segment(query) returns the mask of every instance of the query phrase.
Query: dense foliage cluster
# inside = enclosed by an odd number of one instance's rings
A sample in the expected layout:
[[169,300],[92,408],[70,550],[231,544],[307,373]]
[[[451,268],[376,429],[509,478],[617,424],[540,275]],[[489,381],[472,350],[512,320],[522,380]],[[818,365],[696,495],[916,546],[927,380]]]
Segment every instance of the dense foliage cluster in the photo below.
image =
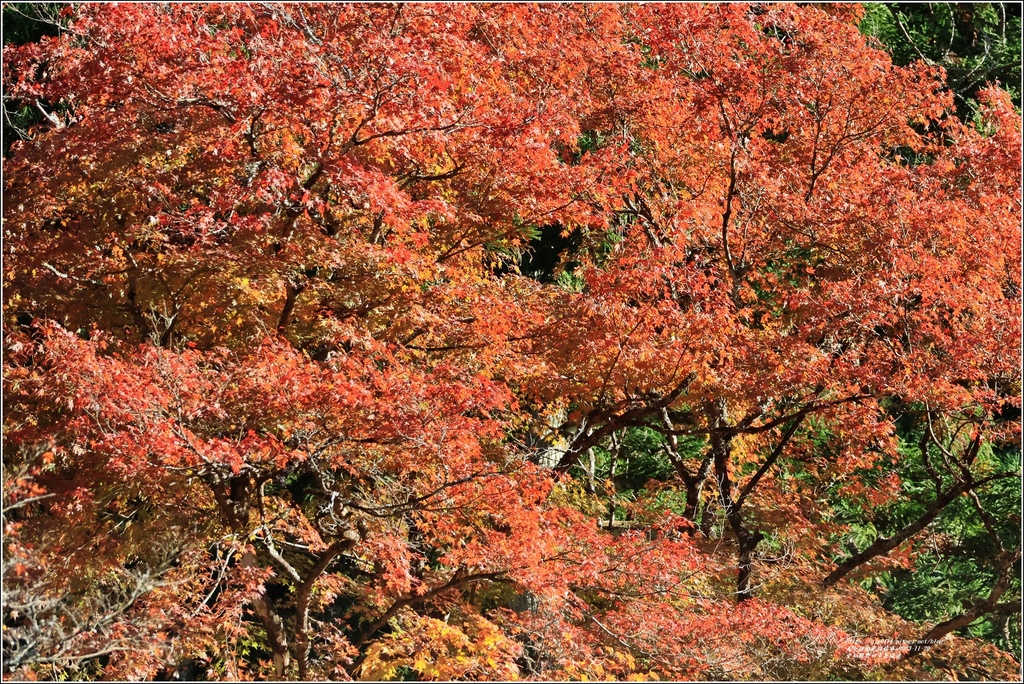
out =
[[881,41],[890,52],[895,63],[904,65],[920,60],[930,64],[941,65],[946,71],[946,83],[954,98],[957,111],[962,118],[969,118],[977,113],[976,91],[987,82],[997,83],[1010,92],[1014,104],[1019,108],[1021,104],[1021,5],[1017,3],[873,3],[865,6],[865,15],[860,24],[861,32]]
[[[958,119],[943,69],[921,60],[900,66],[857,29],[865,11],[853,5],[120,5],[68,6],[52,17],[59,34],[4,49],[6,129],[20,131],[4,160],[4,676],[50,678],[540,679],[1014,677],[1013,622],[1020,610],[1020,119],[1007,92],[991,86],[972,93],[973,122]],[[990,643],[950,636],[973,625]]]

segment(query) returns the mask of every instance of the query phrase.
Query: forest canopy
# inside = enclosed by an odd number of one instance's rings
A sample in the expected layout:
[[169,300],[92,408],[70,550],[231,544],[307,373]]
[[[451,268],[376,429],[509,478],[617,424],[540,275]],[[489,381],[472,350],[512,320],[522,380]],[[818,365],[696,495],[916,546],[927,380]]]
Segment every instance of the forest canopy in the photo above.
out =
[[1016,679],[1020,666],[1021,120],[1019,106],[1020,13],[1005,5],[631,4],[10,4],[4,6],[3,319],[3,677],[23,679],[635,679]]

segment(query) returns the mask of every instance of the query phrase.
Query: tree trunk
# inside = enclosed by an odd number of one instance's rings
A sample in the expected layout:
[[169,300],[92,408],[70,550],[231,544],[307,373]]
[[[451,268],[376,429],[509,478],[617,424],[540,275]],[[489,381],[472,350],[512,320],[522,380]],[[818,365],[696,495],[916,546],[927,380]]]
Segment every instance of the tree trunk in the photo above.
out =
[[290,280],[285,282],[286,294],[286,298],[277,326],[278,333],[284,333],[291,321],[291,318],[298,295],[304,291],[305,285],[292,283]]
[[723,506],[727,520],[738,543],[736,596],[739,603],[752,597],[750,585],[754,551],[763,538],[763,534],[757,531],[751,532],[744,523],[740,508],[733,499],[733,485],[730,472],[732,434],[726,433],[727,423],[726,405],[723,399],[708,404],[706,413],[711,431],[710,435],[715,473]]
[[595,481],[596,459],[593,448],[587,450],[588,456],[588,465],[586,473],[585,490],[588,494],[592,495],[596,493]]
[[[271,606],[268,600],[261,596],[255,596],[250,602],[254,612],[260,620],[266,630],[275,668],[275,676],[279,679],[283,679],[290,667],[291,658],[283,622]],[[242,567],[257,567],[257,560],[255,554],[247,551],[239,562]]]
[[[218,481],[210,484],[220,510],[229,527],[238,535],[243,536],[248,533],[248,524],[251,488],[250,478],[246,475],[238,475],[229,479],[226,485]],[[284,677],[290,666],[291,658],[283,622],[266,597],[258,595],[249,601],[253,611],[260,620],[268,636],[269,646],[273,656],[276,677],[280,679]],[[238,563],[242,567],[258,567],[257,557],[253,551],[246,551]]]
[[346,531],[343,538],[335,542],[327,549],[296,591],[296,624],[294,640],[299,679],[308,682],[308,664],[309,642],[308,632],[309,604],[312,589],[317,579],[337,556],[346,550],[351,548],[361,539],[357,531],[351,529]]

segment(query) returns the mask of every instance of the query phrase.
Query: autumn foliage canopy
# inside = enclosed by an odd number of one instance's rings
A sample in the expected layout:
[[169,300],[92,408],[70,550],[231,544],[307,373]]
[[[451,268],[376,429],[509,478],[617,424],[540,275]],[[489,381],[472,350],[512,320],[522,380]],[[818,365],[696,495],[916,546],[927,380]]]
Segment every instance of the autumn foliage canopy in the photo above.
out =
[[[991,455],[1020,435],[1020,118],[1001,89],[981,90],[978,122],[958,121],[938,68],[897,66],[858,33],[856,6],[734,5],[117,5],[69,7],[63,35],[4,50],[5,97],[41,112],[40,121],[4,160],[4,652],[8,676],[151,678],[181,671],[210,678],[846,678],[920,675],[928,654],[900,660],[855,648],[865,638],[919,638],[927,629],[895,619],[852,579],[912,564],[929,525],[944,507],[1018,475]],[[846,523],[905,498],[906,459],[919,465],[922,513],[857,549],[845,546]],[[993,582],[964,613],[1006,612],[1020,553],[993,536]],[[669,470],[616,499],[629,439],[650,439]],[[973,658],[1002,662],[992,648],[964,641]],[[900,425],[918,430],[909,450],[897,433]]]

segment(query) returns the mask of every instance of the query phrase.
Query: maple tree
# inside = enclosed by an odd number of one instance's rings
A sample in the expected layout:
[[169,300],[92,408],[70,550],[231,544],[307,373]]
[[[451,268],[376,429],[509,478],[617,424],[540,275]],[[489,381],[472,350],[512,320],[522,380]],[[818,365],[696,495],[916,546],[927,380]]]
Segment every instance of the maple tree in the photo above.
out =
[[[932,674],[929,652],[957,648],[988,675],[1015,671],[1013,659],[972,642],[950,641],[898,661],[856,651],[856,637],[938,638],[987,614],[1011,612],[1021,554],[985,507],[992,489],[1020,475],[997,451],[1020,436],[1020,120],[1003,90],[980,90],[978,126],[958,121],[941,70],[919,63],[900,68],[857,33],[857,6],[727,5],[116,5],[66,7],[61,35],[4,50],[5,99],[41,113],[4,161],[4,510],[5,668],[16,676],[146,678],[201,673],[208,678],[810,678]],[[967,498],[993,542],[992,585],[962,612],[930,628],[895,619],[847,578],[911,566],[934,520]],[[853,518],[905,503],[910,464],[930,488],[896,524],[845,553]],[[528,255],[542,236],[562,250],[542,263]],[[897,431],[900,420],[915,425],[916,452]]]

